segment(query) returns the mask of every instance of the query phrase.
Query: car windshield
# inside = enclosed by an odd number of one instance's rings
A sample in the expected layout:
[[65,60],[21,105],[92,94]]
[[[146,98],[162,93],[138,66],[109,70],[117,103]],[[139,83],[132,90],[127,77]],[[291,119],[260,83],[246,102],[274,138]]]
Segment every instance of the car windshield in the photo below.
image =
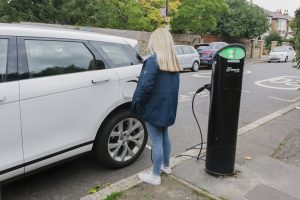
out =
[[277,47],[273,49],[272,52],[286,52],[287,51],[287,47]]

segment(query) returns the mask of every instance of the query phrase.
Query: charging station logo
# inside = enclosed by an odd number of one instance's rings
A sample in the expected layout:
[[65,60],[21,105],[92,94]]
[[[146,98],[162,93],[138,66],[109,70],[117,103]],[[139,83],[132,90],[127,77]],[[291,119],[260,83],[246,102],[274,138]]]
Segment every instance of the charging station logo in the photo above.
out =
[[296,90],[300,88],[300,77],[298,76],[279,76],[281,77],[277,77],[264,80],[258,81],[255,82],[256,85],[267,88],[283,90]]
[[226,72],[229,72],[240,73],[240,69],[238,68],[227,67],[226,70]]

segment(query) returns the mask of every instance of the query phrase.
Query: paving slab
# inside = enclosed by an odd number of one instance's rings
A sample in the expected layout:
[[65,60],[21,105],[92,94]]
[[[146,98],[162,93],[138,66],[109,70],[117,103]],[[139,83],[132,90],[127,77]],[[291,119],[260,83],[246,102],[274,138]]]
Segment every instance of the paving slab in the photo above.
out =
[[[256,187],[262,184],[280,192],[281,193],[296,199],[300,199],[299,187],[300,179],[300,169],[292,165],[284,163],[268,156],[259,156],[243,165],[236,165],[236,170],[240,172],[236,176],[228,177],[215,177],[207,174],[204,169],[205,169],[204,162],[200,162],[196,160],[189,160],[181,165],[177,166],[173,171],[175,176],[189,182],[197,187],[201,188],[216,196],[233,200],[243,200],[247,199],[247,194]],[[262,197],[257,199],[269,200]],[[270,190],[270,196],[272,196],[272,190]]]

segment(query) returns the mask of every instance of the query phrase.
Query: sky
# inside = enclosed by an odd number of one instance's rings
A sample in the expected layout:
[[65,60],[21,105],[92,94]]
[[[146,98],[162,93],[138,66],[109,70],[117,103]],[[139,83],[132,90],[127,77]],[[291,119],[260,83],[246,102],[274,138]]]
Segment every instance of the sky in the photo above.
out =
[[[294,17],[294,13],[297,8],[300,8],[300,0],[252,0],[253,2],[254,3],[270,11],[275,11],[279,9],[281,9],[283,13],[285,11],[283,10],[288,10],[290,16]],[[251,0],[247,0],[249,1]]]

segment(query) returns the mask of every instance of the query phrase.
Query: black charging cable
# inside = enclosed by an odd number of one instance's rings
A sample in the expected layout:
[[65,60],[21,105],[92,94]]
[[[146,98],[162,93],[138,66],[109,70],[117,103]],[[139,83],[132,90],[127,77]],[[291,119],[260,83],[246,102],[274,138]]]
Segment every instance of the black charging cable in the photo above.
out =
[[[206,156],[204,155],[200,157],[201,154],[203,149],[203,144],[206,144],[203,141],[203,136],[201,128],[198,120],[195,113],[194,106],[194,102],[196,95],[200,93],[206,89],[209,91],[211,90],[211,85],[209,84],[207,84],[197,90],[194,95],[192,101],[192,109],[193,115],[197,124],[199,130],[200,136],[200,143],[191,147],[185,150],[198,149],[199,149],[199,152],[197,157],[189,155],[186,155],[182,154],[175,157],[185,156],[192,157],[192,158],[196,158],[198,160],[206,160],[202,158]],[[200,145],[200,148],[197,148],[195,147],[199,145]]]

